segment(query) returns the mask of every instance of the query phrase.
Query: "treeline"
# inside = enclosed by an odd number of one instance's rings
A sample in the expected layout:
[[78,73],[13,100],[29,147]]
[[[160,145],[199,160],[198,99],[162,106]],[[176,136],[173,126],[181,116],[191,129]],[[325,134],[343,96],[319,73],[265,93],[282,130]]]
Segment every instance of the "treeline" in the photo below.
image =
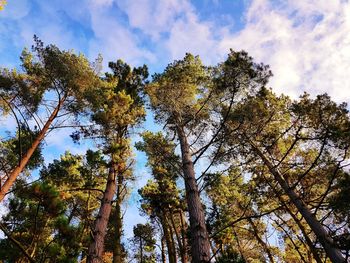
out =
[[[325,93],[314,98],[305,93],[296,101],[284,95],[276,95],[267,85],[272,74],[267,65],[255,63],[246,52],[231,50],[225,61],[214,66],[204,66],[199,57],[188,54],[182,59],[169,64],[162,73],[156,73],[150,79],[147,66],[132,68],[121,60],[109,63],[109,72],[101,74],[102,57],[91,63],[83,55],[61,50],[53,45],[45,46],[37,37],[31,51],[25,50],[21,53],[21,70],[2,68],[0,74],[0,113],[3,120],[13,119],[16,131],[1,132],[0,145],[0,174],[1,178],[0,199],[6,210],[1,219],[0,260],[4,262],[183,262],[348,262],[350,250],[350,176],[349,169],[350,121],[346,103],[337,104]],[[156,122],[163,126],[163,132],[153,133],[143,129],[135,147],[146,154],[151,179],[138,192],[140,196],[140,212],[149,223],[134,225],[132,240],[123,239],[123,218],[127,199],[135,179],[131,137],[141,129],[147,113],[146,108],[154,114]],[[74,155],[67,151],[60,159],[44,166],[45,137],[54,130],[75,129],[71,136],[78,148],[80,141],[87,140],[95,145],[83,155]]]

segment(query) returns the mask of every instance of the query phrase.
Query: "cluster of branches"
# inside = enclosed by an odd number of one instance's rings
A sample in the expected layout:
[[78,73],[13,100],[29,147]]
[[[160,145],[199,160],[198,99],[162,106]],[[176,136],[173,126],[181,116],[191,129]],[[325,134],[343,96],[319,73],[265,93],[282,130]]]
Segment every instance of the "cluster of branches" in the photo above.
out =
[[[267,85],[272,74],[267,65],[258,64],[244,51],[231,51],[225,61],[215,66],[205,67],[199,58],[190,54],[168,65],[162,73],[154,74],[149,82],[147,67],[132,68],[120,60],[109,64],[110,73],[100,74],[102,58],[90,64],[83,56],[60,50],[53,45],[45,46],[37,37],[31,53],[25,49],[21,55],[22,71],[2,69],[0,76],[1,116],[8,119],[12,116],[18,128],[0,139],[0,202],[5,198],[9,210],[2,218],[0,227],[5,236],[0,243],[0,259],[9,262],[124,262],[128,259],[141,262],[347,262],[350,254],[349,215],[349,172],[350,120],[346,104],[337,104],[326,94],[312,98],[306,93],[295,101],[284,95],[277,96]],[[164,131],[156,133],[145,131],[141,133],[142,141],[135,144],[137,150],[145,152],[151,180],[138,191],[140,198],[140,212],[149,222],[134,226],[134,236],[127,245],[123,239],[123,204],[132,189],[129,182],[133,180],[133,163],[130,139],[133,130],[141,124],[146,115],[145,103],[154,113],[156,122],[164,125]],[[52,130],[63,129],[75,129],[72,138],[77,142],[82,139],[93,140],[96,151],[88,150],[85,155],[73,155],[68,152],[47,166],[43,165],[44,158],[42,151],[44,139]],[[38,180],[29,181],[25,178],[40,167]]]

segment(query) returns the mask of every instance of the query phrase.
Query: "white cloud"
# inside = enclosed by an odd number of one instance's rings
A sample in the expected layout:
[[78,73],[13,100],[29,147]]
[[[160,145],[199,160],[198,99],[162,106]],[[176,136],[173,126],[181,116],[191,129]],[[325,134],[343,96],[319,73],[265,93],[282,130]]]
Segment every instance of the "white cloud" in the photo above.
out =
[[118,1],[119,6],[128,16],[129,22],[132,27],[138,28],[142,30],[146,34],[150,35],[154,40],[158,40],[161,33],[168,32],[173,25],[173,23],[186,13],[191,11],[193,9],[187,0],[169,0],[165,1],[149,0],[133,0],[131,1]]
[[5,116],[3,115],[1,116],[0,117],[0,126],[2,129],[0,130],[4,131],[15,132],[15,130],[17,127],[16,119],[9,115]]
[[154,57],[152,53],[146,49],[140,48],[138,44],[138,38],[124,25],[115,18],[109,9],[104,6],[99,8],[92,7],[90,8],[91,16],[91,26],[95,37],[90,42],[90,52],[89,50],[90,57],[96,57],[98,53],[102,53],[105,61],[113,61],[120,58],[132,64],[140,64],[145,62],[154,60]]
[[271,82],[272,87],[278,92],[283,92],[295,97],[305,90],[311,94],[328,92],[336,101],[347,101],[350,95],[350,82],[347,75],[350,64],[350,6],[349,2],[335,0],[331,1],[297,1],[279,2],[273,6],[269,0],[253,0],[246,15],[246,24],[243,30],[233,35],[227,34],[220,40],[220,49],[224,52],[230,48],[247,50],[255,59],[271,65],[274,76]]
[[98,6],[111,6],[113,4],[113,0],[91,0],[90,2],[92,5],[97,7]]
[[219,53],[217,47],[217,41],[214,37],[214,29],[215,25],[208,22],[200,22],[196,14],[189,11],[183,19],[176,21],[171,29],[169,39],[165,43],[168,50],[172,59],[178,59],[184,57],[185,53],[188,52],[192,53],[195,55],[200,55],[206,63],[212,63],[218,60]]
[[222,60],[231,48],[237,50],[246,49],[257,62],[263,62],[270,65],[274,74],[270,84],[275,91],[296,97],[304,91],[314,94],[327,92],[338,102],[348,100],[350,93],[350,82],[347,77],[347,72],[350,65],[350,2],[340,0],[328,1],[323,0],[297,1],[281,1],[255,0],[251,1],[244,15],[245,24],[242,31],[231,33],[229,23],[225,26],[218,26],[216,21],[200,20],[198,12],[188,1],[182,0],[163,1],[139,0],[137,1],[119,1],[118,5],[128,16],[130,27],[141,29],[143,33],[150,35],[158,49],[157,57],[167,57],[171,60],[182,58],[186,52],[200,55],[205,62],[212,64]]
[[140,29],[143,34],[150,36],[154,46],[156,46],[158,62],[165,58],[172,60],[182,58],[188,52],[201,56],[205,62],[210,63],[216,62],[220,53],[217,47],[216,37],[218,36],[217,32],[227,31],[227,28],[215,28],[215,21],[200,21],[200,20],[193,5],[188,0],[170,0],[166,1],[144,0],[132,1],[117,1],[119,8],[127,14],[129,23],[132,28]]

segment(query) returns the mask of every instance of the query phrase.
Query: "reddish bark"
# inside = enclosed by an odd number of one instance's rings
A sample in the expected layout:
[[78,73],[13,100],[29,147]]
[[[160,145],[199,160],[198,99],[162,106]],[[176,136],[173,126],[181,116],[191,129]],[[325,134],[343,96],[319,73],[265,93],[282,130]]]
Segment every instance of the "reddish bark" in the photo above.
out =
[[63,97],[59,102],[42,129],[41,130],[38,135],[33,142],[31,146],[23,156],[19,162],[18,166],[14,168],[14,169],[9,175],[5,182],[1,187],[0,192],[0,202],[2,201],[7,193],[14,183],[17,178],[24,169],[27,164],[35,151],[43,140],[49,129],[52,123],[56,117],[65,99]]
[[87,261],[87,263],[99,263],[103,262],[104,244],[107,228],[108,223],[112,208],[112,202],[116,189],[116,174],[115,165],[112,160],[111,165],[109,172],[107,184],[103,196],[100,209],[96,219],[93,231],[93,239],[89,247]]

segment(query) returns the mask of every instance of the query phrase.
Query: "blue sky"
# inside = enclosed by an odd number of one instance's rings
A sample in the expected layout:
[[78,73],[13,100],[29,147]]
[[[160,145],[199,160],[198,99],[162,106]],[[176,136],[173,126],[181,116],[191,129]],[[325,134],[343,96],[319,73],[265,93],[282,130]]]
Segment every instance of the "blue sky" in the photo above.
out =
[[[137,66],[146,63],[152,72],[160,72],[170,61],[183,57],[186,52],[190,52],[201,57],[206,64],[215,64],[224,59],[230,48],[237,50],[246,49],[256,60],[270,65],[274,75],[270,84],[277,93],[283,92],[295,98],[304,91],[314,94],[327,92],[338,102],[349,101],[350,91],[349,69],[350,65],[350,1],[334,0],[198,0],[98,0],[8,0],[8,4],[0,14],[0,67],[18,67],[21,49],[32,46],[33,34],[38,35],[46,44],[55,44],[63,49],[73,49],[84,54],[92,61],[100,52],[104,58],[104,63],[121,58],[132,65]],[[88,145],[78,148],[70,143],[68,136],[71,132],[62,130],[47,138],[46,152],[47,160],[55,159],[68,147],[75,153],[83,153]],[[129,234],[132,224],[139,220],[137,208],[133,203],[126,214],[127,228]],[[136,172],[139,178],[146,178],[147,171],[144,167],[144,155],[137,154]],[[0,124],[4,128],[12,128],[14,123],[10,120],[0,120]],[[140,180],[136,185],[141,186],[145,180]],[[149,121],[146,127],[150,128],[154,126]]]
[[337,101],[347,100],[350,94],[349,83],[347,79],[347,69],[350,63],[350,12],[349,1],[339,0],[199,0],[194,1],[186,0],[57,0],[45,1],[41,0],[9,0],[5,10],[0,13],[0,64],[6,66],[17,66],[20,52],[24,46],[31,47],[33,35],[37,34],[45,43],[53,43],[64,49],[73,49],[78,52],[82,52],[92,60],[101,52],[106,62],[120,58],[133,65],[148,64],[152,72],[162,70],[166,64],[175,59],[183,57],[186,51],[197,54],[208,64],[214,64],[224,59],[230,48],[238,50],[245,49],[259,62],[263,62],[270,65],[275,75],[270,85],[277,91],[296,96],[305,90],[311,93],[329,92]]

